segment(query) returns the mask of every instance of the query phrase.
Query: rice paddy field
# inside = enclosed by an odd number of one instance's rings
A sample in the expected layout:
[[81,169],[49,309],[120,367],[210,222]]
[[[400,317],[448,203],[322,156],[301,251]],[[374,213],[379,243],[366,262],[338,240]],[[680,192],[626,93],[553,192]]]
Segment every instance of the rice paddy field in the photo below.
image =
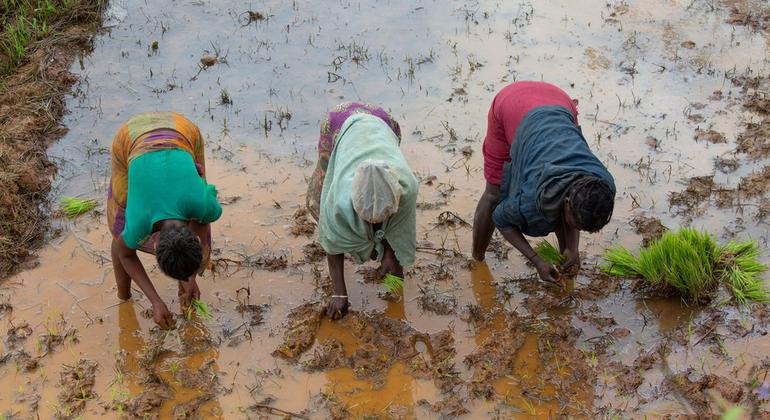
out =
[[[70,47],[54,55],[47,29],[24,45],[25,57],[3,49],[4,77],[0,90],[0,143],[35,141],[36,152],[0,152],[0,182],[9,183],[0,196],[5,216],[0,226],[17,236],[0,239],[4,278],[0,284],[0,417],[9,418],[770,418],[770,308],[767,303],[770,199],[770,4],[759,0],[548,1],[351,1],[111,0],[50,30]],[[581,263],[554,284],[543,283],[521,255],[496,233],[484,263],[471,260],[471,227],[475,206],[484,188],[482,146],[489,107],[496,92],[517,79],[553,82],[579,101],[579,122],[590,147],[614,175],[618,190],[612,221],[600,232],[581,236]],[[189,310],[181,308],[175,282],[161,274],[152,255],[140,257],[176,320],[176,328],[166,332],[154,326],[150,302],[136,289],[130,301],[120,303],[112,270],[105,201],[110,172],[110,146],[116,130],[134,113],[175,110],[197,123],[206,141],[207,180],[217,186],[224,213],[214,225],[211,264],[199,280],[201,299]],[[304,210],[306,185],[316,162],[319,124],[326,111],[344,100],[381,104],[400,122],[403,152],[420,182],[417,216],[417,260],[402,280],[379,281],[373,264],[344,265],[352,311],[336,323],[322,315],[331,284],[314,223]],[[9,0],[3,10],[4,41],[19,34],[9,17]],[[35,186],[37,193],[24,207],[13,197]],[[542,245],[538,250],[556,262],[559,249]],[[23,109],[13,104],[25,96],[39,101]],[[41,120],[10,119],[33,114]]]

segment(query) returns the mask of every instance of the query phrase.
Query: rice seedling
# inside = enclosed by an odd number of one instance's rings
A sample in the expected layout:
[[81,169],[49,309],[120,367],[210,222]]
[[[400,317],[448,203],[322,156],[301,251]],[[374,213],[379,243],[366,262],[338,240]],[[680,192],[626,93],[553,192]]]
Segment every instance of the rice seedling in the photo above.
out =
[[190,304],[188,311],[188,319],[192,319],[192,312],[196,313],[199,317],[205,320],[211,319],[213,316],[211,311],[205,302],[199,299],[193,299]]
[[733,242],[719,247],[711,235],[687,227],[676,232],[668,231],[660,238],[639,251],[639,255],[635,256],[622,246],[609,249],[605,256],[605,263],[600,267],[603,271],[614,276],[628,277],[641,276],[652,286],[663,290],[675,291],[685,299],[696,302],[706,300],[719,285],[725,285],[739,303],[750,301],[765,302],[770,301],[770,296],[760,276],[768,268],[757,260],[760,254],[758,246],[755,241]]
[[557,247],[553,245],[550,241],[542,240],[536,245],[534,249],[538,256],[546,262],[550,264],[557,265],[564,263],[565,259],[564,255],[561,254]]
[[61,211],[69,218],[73,218],[90,211],[96,206],[97,202],[93,199],[81,199],[73,197],[62,197],[61,202]]
[[400,291],[403,287],[404,282],[402,278],[391,274],[387,274],[383,277],[382,282],[386,288],[390,292],[396,292]]

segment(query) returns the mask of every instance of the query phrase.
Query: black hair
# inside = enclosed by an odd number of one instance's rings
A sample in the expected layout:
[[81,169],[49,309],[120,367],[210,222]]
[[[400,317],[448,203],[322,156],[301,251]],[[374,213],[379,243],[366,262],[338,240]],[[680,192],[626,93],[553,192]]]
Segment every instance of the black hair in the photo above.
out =
[[570,212],[578,228],[585,231],[592,232],[596,232],[603,228],[610,220],[613,212],[615,194],[608,183],[598,178],[590,176],[578,178],[570,187],[568,195],[570,206]]
[[202,253],[202,248],[195,235],[187,226],[173,226],[168,228],[161,230],[158,236],[156,250],[157,261],[160,268],[165,274],[177,280],[185,281],[199,270],[203,258]]

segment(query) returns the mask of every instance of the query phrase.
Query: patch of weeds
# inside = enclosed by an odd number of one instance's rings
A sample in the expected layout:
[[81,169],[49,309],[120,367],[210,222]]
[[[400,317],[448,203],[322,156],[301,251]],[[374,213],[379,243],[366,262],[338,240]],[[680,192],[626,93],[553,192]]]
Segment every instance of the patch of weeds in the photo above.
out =
[[559,265],[563,263],[567,259],[561,253],[556,246],[554,246],[551,242],[546,240],[542,240],[536,245],[534,249],[538,256],[546,262],[555,265]]
[[737,242],[732,241],[725,245],[719,247],[711,235],[687,227],[674,232],[665,232],[661,239],[653,241],[636,256],[622,246],[609,249],[605,256],[605,262],[601,267],[602,271],[614,276],[631,277],[643,277],[651,286],[665,290],[674,291],[686,299],[695,302],[707,300],[716,287],[721,284],[728,288],[739,303],[745,303],[750,300],[760,302],[770,302],[769,292],[764,286],[760,274],[767,271],[767,266],[758,261],[760,253],[757,243],[753,241]]
[[74,218],[90,211],[94,209],[97,203],[95,199],[81,199],[73,197],[62,197],[60,211],[69,218]]

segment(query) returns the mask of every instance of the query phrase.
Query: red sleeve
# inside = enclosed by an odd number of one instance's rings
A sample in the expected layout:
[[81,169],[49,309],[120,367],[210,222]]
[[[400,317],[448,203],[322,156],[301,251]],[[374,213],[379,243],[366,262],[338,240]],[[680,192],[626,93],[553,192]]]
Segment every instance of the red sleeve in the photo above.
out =
[[500,185],[502,178],[503,165],[510,160],[509,152],[510,145],[506,138],[505,133],[504,126],[497,117],[495,111],[495,101],[493,101],[488,114],[488,124],[486,137],[485,137],[482,150],[484,159],[484,175],[486,180],[493,185]]

